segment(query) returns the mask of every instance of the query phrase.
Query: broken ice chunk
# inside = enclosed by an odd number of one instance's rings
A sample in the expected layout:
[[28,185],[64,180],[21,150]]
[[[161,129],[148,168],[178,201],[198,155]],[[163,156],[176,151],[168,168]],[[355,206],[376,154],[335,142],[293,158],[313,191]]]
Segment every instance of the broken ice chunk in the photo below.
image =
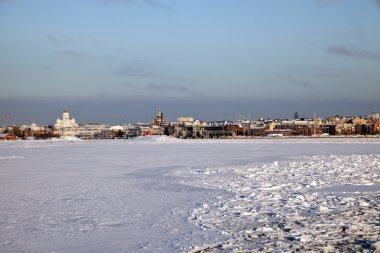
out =
[[320,206],[318,210],[320,211],[318,212],[328,212],[331,210],[329,208],[324,206]]

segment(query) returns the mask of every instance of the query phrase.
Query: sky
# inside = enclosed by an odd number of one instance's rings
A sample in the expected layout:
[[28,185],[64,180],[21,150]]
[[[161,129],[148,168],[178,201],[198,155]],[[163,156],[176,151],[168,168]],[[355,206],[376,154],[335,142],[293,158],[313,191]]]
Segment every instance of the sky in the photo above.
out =
[[[305,102],[294,104],[305,99],[337,101],[350,101],[366,111],[380,110],[380,72],[380,0],[374,0],[206,0],[181,1],[157,0],[0,0],[0,109],[0,113],[8,113],[21,118],[29,115],[15,115],[23,112],[23,108],[16,108],[19,100],[34,101],[25,106],[33,108],[38,100],[51,101],[45,106],[54,105],[54,97],[72,111],[82,111],[88,100],[95,102],[106,99],[124,97],[127,106],[138,101],[142,104],[151,100],[162,101],[176,101],[166,107],[179,107],[182,99],[197,101],[219,100],[217,108],[222,111],[239,99],[255,99],[271,102],[282,100],[281,107],[286,107],[291,100],[293,105],[286,108],[292,115],[295,110],[302,111]],[[221,117],[243,112],[248,114],[255,110],[259,113],[259,109],[242,107]],[[328,113],[311,107],[307,112]],[[81,101],[76,108],[69,104],[73,100]],[[132,119],[136,118],[136,111],[127,116]],[[196,115],[203,111],[185,110]],[[340,113],[356,113],[356,111],[344,110]],[[158,105],[151,109],[153,116]],[[276,114],[276,110],[267,113]],[[61,110],[55,113],[60,116]]]

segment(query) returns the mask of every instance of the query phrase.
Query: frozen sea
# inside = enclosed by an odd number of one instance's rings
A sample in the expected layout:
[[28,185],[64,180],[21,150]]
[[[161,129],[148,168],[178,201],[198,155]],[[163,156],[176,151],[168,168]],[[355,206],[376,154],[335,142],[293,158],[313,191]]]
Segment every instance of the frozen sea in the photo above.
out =
[[363,138],[331,139],[272,139],[236,140],[180,140],[167,137],[148,137],[129,140],[89,140],[5,141],[0,144],[0,252],[232,252],[243,251],[284,252],[313,250],[317,252],[375,252],[376,247],[380,247],[380,139]]

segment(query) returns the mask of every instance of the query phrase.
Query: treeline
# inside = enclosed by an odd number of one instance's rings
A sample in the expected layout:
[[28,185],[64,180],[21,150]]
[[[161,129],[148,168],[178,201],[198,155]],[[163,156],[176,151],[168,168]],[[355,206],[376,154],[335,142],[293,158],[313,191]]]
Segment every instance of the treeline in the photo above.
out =
[[29,129],[22,129],[22,128],[18,126],[15,126],[10,129],[5,129],[3,133],[7,133],[12,134],[16,136],[21,139],[27,139],[31,138],[38,139],[43,139],[58,138],[60,134],[54,133],[54,129],[49,128],[49,129],[40,130],[36,131],[32,131],[29,127]]

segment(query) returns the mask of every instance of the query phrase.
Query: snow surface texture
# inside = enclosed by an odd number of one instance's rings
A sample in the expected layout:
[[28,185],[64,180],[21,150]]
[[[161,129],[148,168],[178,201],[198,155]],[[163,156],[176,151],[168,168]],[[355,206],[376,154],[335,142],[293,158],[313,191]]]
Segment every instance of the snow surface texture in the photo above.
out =
[[334,252],[358,252],[367,249],[375,250],[375,243],[380,240],[379,232],[380,196],[380,155],[351,155],[349,156],[314,156],[301,161],[274,162],[267,164],[220,168],[207,168],[203,170],[184,170],[177,173],[188,177],[182,182],[192,185],[201,185],[207,188],[228,190],[233,193],[232,197],[226,199],[221,196],[219,202],[208,202],[193,210],[190,219],[203,229],[214,229],[232,237],[228,240],[196,248],[193,252],[224,252],[240,250],[258,250],[266,252],[304,251],[311,250]]
[[287,252],[309,247],[317,251],[373,251],[379,238],[379,161],[380,139],[347,139],[225,140],[179,140],[166,137],[148,137],[131,140],[78,141],[74,139],[39,141],[5,141],[0,143],[0,252],[227,252],[239,249]]

